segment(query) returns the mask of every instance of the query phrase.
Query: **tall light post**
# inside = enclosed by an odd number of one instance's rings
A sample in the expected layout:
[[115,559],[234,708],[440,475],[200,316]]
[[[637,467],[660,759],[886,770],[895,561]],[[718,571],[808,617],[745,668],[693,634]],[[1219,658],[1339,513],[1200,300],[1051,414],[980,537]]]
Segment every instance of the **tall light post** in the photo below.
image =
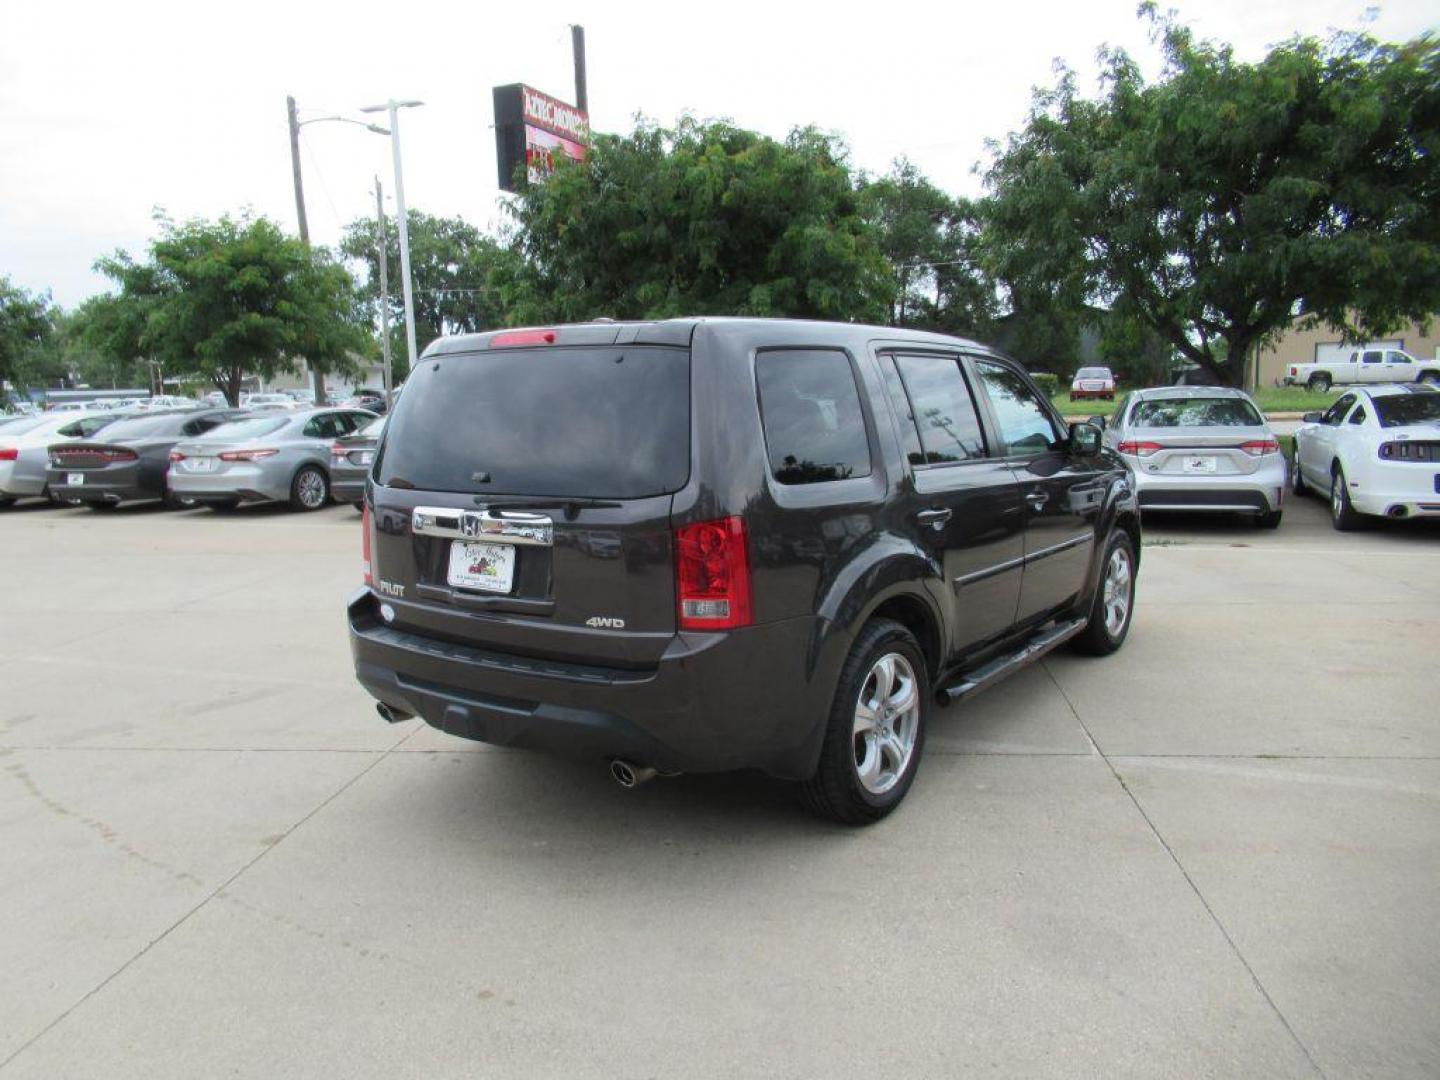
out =
[[[303,187],[299,143],[300,129],[305,125],[322,122],[339,122],[353,124],[382,135],[390,135],[389,130],[377,124],[367,123],[337,114],[300,121],[294,96],[287,96],[287,114],[289,128],[293,178],[300,238],[305,247],[309,248],[310,242]],[[322,373],[312,368],[312,384],[317,404],[324,404],[324,382]]]
[[380,312],[382,335],[382,351],[384,367],[384,380],[387,414],[393,407],[393,385],[391,347],[389,336],[387,247],[386,243],[382,185],[377,174],[375,181],[377,212],[377,247],[380,290]]
[[398,120],[398,109],[423,106],[424,102],[416,100],[398,101],[392,98],[387,103],[361,108],[362,112],[368,113],[388,111],[394,164],[396,196],[403,293],[406,323],[408,365],[413,369],[417,360],[416,337],[409,251],[407,213],[404,195]]

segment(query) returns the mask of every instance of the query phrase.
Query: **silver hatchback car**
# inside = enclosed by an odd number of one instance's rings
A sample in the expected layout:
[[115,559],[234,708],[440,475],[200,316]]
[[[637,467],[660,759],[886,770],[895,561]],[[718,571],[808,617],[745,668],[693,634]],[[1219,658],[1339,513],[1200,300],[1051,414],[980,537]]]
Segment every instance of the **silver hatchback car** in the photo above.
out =
[[1128,461],[1135,476],[1140,510],[1235,512],[1251,515],[1262,528],[1279,527],[1287,481],[1287,466],[1278,441],[1254,401],[1242,391],[1229,388],[1178,386],[1135,391],[1123,400],[1106,430],[1104,442]]
[[283,501],[298,510],[317,510],[331,499],[330,449],[333,442],[375,419],[375,415],[358,409],[311,409],[262,414],[219,426],[202,437],[179,443],[171,452],[167,486],[174,496],[217,507],[232,507],[243,501]]

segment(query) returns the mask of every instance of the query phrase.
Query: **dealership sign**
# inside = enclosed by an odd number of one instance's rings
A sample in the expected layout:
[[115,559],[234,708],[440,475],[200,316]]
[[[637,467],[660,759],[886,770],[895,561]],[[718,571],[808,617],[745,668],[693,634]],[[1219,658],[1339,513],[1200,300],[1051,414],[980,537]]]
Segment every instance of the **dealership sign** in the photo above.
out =
[[577,161],[583,160],[590,140],[590,129],[588,115],[576,107],[519,83],[493,88],[499,184],[503,190],[517,191],[517,173],[523,161],[526,180],[539,181],[553,169],[556,156],[562,155]]

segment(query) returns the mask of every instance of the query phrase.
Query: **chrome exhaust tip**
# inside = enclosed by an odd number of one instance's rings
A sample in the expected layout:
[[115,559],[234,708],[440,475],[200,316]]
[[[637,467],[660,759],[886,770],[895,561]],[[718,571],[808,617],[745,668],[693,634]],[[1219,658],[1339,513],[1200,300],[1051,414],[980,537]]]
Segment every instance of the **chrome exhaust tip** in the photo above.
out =
[[378,702],[376,706],[376,710],[380,717],[388,723],[394,724],[408,720],[413,717],[393,708],[382,702]]
[[1401,519],[1408,517],[1408,508],[1403,505],[1397,505],[1391,507],[1388,511],[1388,516],[1392,518]]
[[633,789],[653,779],[657,774],[654,768],[641,766],[619,759],[615,759],[610,762],[610,775],[622,788]]

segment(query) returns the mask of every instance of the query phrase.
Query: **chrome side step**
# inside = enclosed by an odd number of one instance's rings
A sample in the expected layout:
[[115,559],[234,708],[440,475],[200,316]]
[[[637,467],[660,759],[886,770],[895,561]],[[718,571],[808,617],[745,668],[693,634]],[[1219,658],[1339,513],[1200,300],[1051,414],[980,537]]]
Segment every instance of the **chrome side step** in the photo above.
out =
[[937,696],[942,704],[952,703],[998,681],[1033,662],[1082,632],[1088,623],[1087,617],[1052,625],[1015,652],[998,658],[982,667],[959,678],[956,682],[939,690]]

